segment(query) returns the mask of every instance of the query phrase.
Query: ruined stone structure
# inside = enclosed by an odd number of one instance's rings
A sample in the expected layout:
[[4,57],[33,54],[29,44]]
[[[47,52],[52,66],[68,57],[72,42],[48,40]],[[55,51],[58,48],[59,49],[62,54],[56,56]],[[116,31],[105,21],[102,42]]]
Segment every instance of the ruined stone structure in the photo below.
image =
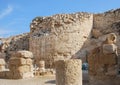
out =
[[[120,27],[120,9],[116,9],[118,10],[114,10],[99,14],[78,13],[74,14],[69,14],[55,15],[51,17],[38,17],[33,20],[31,24],[30,41],[30,49],[33,53],[37,63],[40,60],[45,60],[46,64],[46,67],[50,67],[53,63],[54,61],[63,59],[76,58],[80,58],[84,61],[87,62],[87,57],[91,57],[88,60],[91,67],[90,74],[94,71],[95,71],[97,76],[92,76],[91,74],[90,82],[93,84],[97,85],[97,84],[92,82],[92,81],[100,82],[100,84],[102,85],[106,84],[110,84],[109,80],[106,79],[112,79],[111,74],[112,76],[114,75],[116,79],[115,78],[115,82],[113,82],[113,84],[118,85],[119,83],[119,78],[117,74],[113,74],[117,70],[119,65],[115,64],[120,62],[116,56],[118,56],[120,52],[120,43],[119,45],[120,39],[120,35],[119,31]],[[114,38],[110,41],[109,41],[110,39],[106,37],[111,33],[115,33],[116,37],[111,37]],[[98,71],[102,70],[104,71],[104,69],[107,69],[106,74],[111,75],[104,78],[99,75],[105,75],[103,71],[103,74],[102,71],[100,72]],[[88,55],[92,53],[93,49],[95,49],[95,56],[90,56]],[[100,78],[97,80],[93,80],[96,79],[99,77],[101,77],[101,81],[107,80],[103,84],[99,81]],[[118,50],[118,54],[116,53],[116,49]],[[119,37],[115,40],[113,39],[117,37]],[[112,69],[113,73],[112,73],[110,69]],[[92,68],[94,66],[95,64],[95,68]],[[73,18],[72,22],[71,18]],[[114,42],[116,42],[116,46],[115,44]],[[109,60],[108,58],[107,56],[109,56]],[[105,53],[108,52],[108,54]],[[117,46],[118,48],[115,47]]]
[[46,64],[46,67],[53,67],[54,65],[54,61],[62,59],[69,59],[77,53],[82,47],[84,43],[89,37],[92,28],[93,22],[93,16],[92,14],[84,13],[78,13],[74,14],[66,14],[56,15],[49,17],[38,17],[33,20],[31,24],[30,41],[30,51],[33,52],[37,64],[38,64],[40,60],[44,60]]
[[1,51],[0,52],[5,53],[6,53],[5,59],[7,62],[10,57],[12,52],[22,50],[29,50],[29,33],[25,33],[20,35],[10,37],[8,38],[2,38],[1,40],[2,42],[0,46]]
[[[118,52],[120,49],[120,43],[119,45],[120,39],[120,9],[116,9],[118,10],[112,10],[104,13],[98,14],[94,14],[93,27],[93,29],[97,29],[95,30],[99,31],[99,33],[101,36],[100,35],[98,39],[100,39],[100,37],[106,35],[110,33],[115,33],[117,37],[116,45],[118,46]],[[119,51],[118,53],[120,53]]]
[[[50,68],[55,67],[54,62],[58,60],[67,60],[71,58],[79,58],[84,62],[88,62],[90,66],[89,75],[90,73],[90,83],[92,83],[92,85],[96,85],[98,83],[95,83],[99,81],[101,85],[110,84],[110,79],[111,81],[115,80],[111,84],[114,85],[119,85],[119,76],[120,70],[119,72],[120,60],[120,56],[119,58],[120,52],[120,43],[119,45],[120,39],[120,9],[115,9],[117,10],[112,10],[104,13],[94,14],[86,13],[80,12],[82,13],[68,14],[61,14],[55,15],[48,17],[37,17],[31,22],[30,27],[30,33],[21,35],[19,36],[7,38],[8,39],[3,40],[2,39],[3,43],[2,49],[0,48],[9,58],[11,51],[16,51],[26,49],[24,50],[29,50],[34,53],[33,54],[35,59],[35,63],[39,66],[39,61],[43,60],[44,61],[45,61],[46,68]],[[109,36],[109,33],[111,37],[106,37]],[[105,82],[101,83],[103,80]]]
[[60,60],[56,62],[56,85],[82,85],[82,64],[81,60],[75,59],[72,59],[68,60]]
[[33,58],[33,54],[31,52],[27,51],[18,51],[14,53],[13,52],[12,56],[9,61],[9,68],[10,70],[8,74],[7,72],[7,77],[11,79],[20,79],[25,78],[34,77],[33,72],[33,64],[31,63],[33,63],[31,58]]

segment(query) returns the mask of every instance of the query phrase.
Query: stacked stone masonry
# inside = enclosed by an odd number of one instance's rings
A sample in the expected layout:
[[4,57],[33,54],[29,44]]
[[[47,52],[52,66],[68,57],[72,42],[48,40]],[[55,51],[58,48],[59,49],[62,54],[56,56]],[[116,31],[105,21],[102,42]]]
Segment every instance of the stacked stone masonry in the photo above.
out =
[[[113,32],[111,35],[110,33],[106,40],[101,46],[96,48],[93,50],[92,51],[89,57],[88,56],[89,70],[89,75],[90,81],[89,79],[90,85],[120,85],[120,80],[119,82],[120,78],[119,73],[120,67],[118,66],[120,66],[118,62],[119,62],[118,59],[120,56],[118,56],[117,51],[117,46],[113,43],[117,42],[115,41],[116,39],[113,40],[109,38],[112,34],[113,36]],[[114,42],[112,43],[109,42]]]
[[33,58],[33,54],[31,52],[27,51],[18,51],[14,53],[13,52],[12,56],[9,61],[9,69],[10,69],[9,73],[7,73],[8,76],[6,77],[9,77],[11,79],[18,79],[27,78],[34,77],[33,72],[33,63],[31,58]]

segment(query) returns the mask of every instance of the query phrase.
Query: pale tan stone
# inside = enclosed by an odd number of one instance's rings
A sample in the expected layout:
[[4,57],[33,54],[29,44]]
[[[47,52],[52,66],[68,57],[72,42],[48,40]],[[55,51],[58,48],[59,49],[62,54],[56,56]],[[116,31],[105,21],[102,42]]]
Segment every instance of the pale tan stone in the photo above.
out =
[[69,60],[62,60],[56,61],[56,85],[82,85],[82,65],[81,67],[82,63],[80,59],[71,59]]
[[33,55],[31,52],[27,51],[16,51],[18,52],[13,52],[13,53],[9,61],[9,66],[10,72],[6,75],[9,76],[9,75],[11,76],[7,78],[10,78],[15,79],[19,79],[33,77],[33,67],[32,63],[33,65],[31,57],[32,59]]
[[17,57],[29,58],[33,58],[33,56],[32,52],[24,50],[19,51],[15,52],[12,56]]
[[106,54],[112,53],[116,53],[117,49],[117,46],[114,44],[104,44],[103,47],[103,53]]
[[22,58],[13,57],[15,58],[11,58],[9,62],[10,64],[15,65],[26,65],[26,59]]
[[[32,25],[31,29],[30,42],[30,51],[33,52],[34,57],[35,55],[36,64],[38,64],[40,60],[44,60],[47,68],[50,67],[48,68],[54,67],[54,63],[56,60],[63,59],[70,59],[72,55],[73,55],[81,49],[84,43],[89,37],[89,35],[92,29],[93,19],[93,15],[88,13],[78,13],[74,14],[66,14],[54,15],[50,17],[44,17],[46,18],[40,17],[34,18],[31,24]],[[36,21],[38,24],[35,25]]]

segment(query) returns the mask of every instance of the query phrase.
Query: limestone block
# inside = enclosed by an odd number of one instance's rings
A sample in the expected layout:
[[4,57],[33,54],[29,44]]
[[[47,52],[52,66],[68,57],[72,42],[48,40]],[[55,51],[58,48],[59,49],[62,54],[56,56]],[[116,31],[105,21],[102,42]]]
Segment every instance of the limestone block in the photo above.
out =
[[22,73],[22,79],[29,78],[35,77],[34,76],[33,72],[25,72],[27,73]]
[[45,61],[41,61],[43,60],[39,61],[39,69],[41,72],[45,72]]
[[100,38],[98,37],[102,35],[100,31],[101,30],[96,29],[92,29],[92,36],[95,38]]
[[6,74],[6,78],[10,79],[14,79],[13,78],[14,73],[11,71],[7,71]]
[[12,56],[17,57],[29,58],[33,58],[33,56],[32,52],[23,50],[19,51],[18,50],[15,54],[14,52]]
[[0,74],[0,78],[6,78],[6,72],[5,71],[1,71]]
[[[21,73],[17,72],[7,71],[4,78],[13,79],[21,79],[30,78],[34,77],[33,72]],[[0,77],[3,77],[4,75],[2,73]]]
[[12,75],[12,79],[21,79],[30,78],[34,77],[33,72],[27,72],[25,73],[14,73],[14,75]]
[[25,65],[26,64],[26,60],[27,59],[14,57],[10,59],[9,62],[10,64],[15,65]]
[[8,67],[10,70],[11,71],[17,70],[16,69],[17,65],[8,65]]
[[24,73],[32,71],[31,70],[31,69],[29,65],[23,65],[16,67],[16,71],[21,72],[19,73]]
[[[100,65],[103,65],[103,64],[114,65],[117,64],[117,56],[115,54],[104,54],[100,56],[100,60],[99,61],[100,61],[99,63],[100,63]],[[99,58],[98,59],[99,59]]]
[[81,67],[82,63],[80,59],[72,59],[70,60],[62,60],[56,61],[56,85],[82,85],[82,65]]
[[1,65],[0,67],[0,71],[5,71],[5,65]]
[[13,72],[12,79],[22,79],[22,73],[18,72]]
[[116,53],[117,49],[117,46],[114,44],[103,44],[103,53],[106,54],[112,53]]
[[31,59],[26,59],[26,64],[28,65],[32,65],[33,63]]
[[1,58],[0,61],[0,65],[5,65],[6,64],[4,59]]

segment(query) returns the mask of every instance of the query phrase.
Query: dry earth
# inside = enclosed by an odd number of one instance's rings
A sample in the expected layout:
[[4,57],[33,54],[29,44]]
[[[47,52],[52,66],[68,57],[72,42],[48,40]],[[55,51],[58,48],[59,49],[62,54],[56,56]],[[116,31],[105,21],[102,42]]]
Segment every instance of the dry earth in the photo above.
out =
[[[9,80],[11,79],[0,79],[0,85],[56,85],[55,82],[55,76],[45,76],[43,77],[38,77],[27,79],[11,80],[13,79]],[[86,71],[84,71],[83,73],[83,77],[84,81],[83,79],[84,85],[88,85],[88,76]]]

